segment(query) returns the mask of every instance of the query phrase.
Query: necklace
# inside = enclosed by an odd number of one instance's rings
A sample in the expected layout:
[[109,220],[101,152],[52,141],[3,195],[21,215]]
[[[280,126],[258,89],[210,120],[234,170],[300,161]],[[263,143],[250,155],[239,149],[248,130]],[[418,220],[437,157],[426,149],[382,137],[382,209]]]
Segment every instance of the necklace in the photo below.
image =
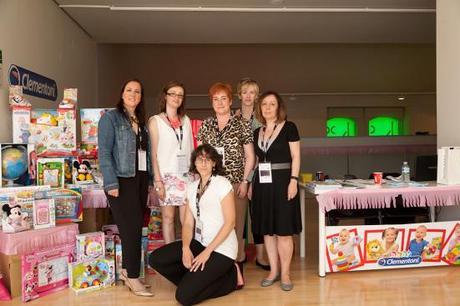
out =
[[134,125],[134,123],[138,124],[139,122],[136,116],[134,115],[135,116],[130,116],[129,119],[131,125]]

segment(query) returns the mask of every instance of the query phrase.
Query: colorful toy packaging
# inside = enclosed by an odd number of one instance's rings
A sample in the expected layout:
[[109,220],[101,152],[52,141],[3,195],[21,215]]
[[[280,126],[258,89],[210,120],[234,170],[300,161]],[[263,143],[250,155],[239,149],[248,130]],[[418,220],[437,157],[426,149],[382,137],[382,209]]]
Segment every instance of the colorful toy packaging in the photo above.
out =
[[53,190],[49,192],[50,196],[54,199],[56,212],[56,223],[80,222],[83,220],[83,216],[82,195],[80,187],[71,187],[73,188]]
[[162,225],[161,208],[157,206],[155,207],[151,207],[151,211],[148,226],[148,232],[147,236],[149,240],[163,240],[162,229]]
[[27,144],[29,140],[30,135],[31,135],[30,131],[31,111],[31,105],[11,105],[12,113],[12,120],[13,142]]
[[76,155],[76,114],[74,109],[60,108],[57,110],[42,109],[32,110],[31,117],[31,135],[29,141],[35,145],[38,156],[48,157],[61,156],[71,156]]
[[48,250],[27,254],[22,256],[22,301],[27,302],[68,287],[69,280],[68,277],[68,265],[73,259],[73,255],[75,246],[72,244],[68,244]]
[[353,271],[363,270],[442,266],[453,265],[460,265],[460,223],[453,221],[441,222],[386,225],[344,226],[326,226],[326,272]]
[[33,221],[34,229],[37,229],[53,227],[55,226],[55,204],[54,199],[49,196],[46,192],[38,192],[40,193],[35,193],[34,197],[33,208]]
[[65,167],[65,163],[63,158],[39,158],[37,161],[37,185],[48,185],[54,188],[64,188],[64,183],[65,179],[64,177]]
[[32,228],[33,224],[33,220],[34,194],[37,192],[50,190],[50,186],[28,186],[24,187],[20,187],[0,188],[0,205],[2,208],[2,229],[4,232],[11,233],[27,230]]
[[81,137],[80,154],[86,157],[90,156],[97,157],[97,147],[98,127],[98,123],[102,115],[110,109],[102,108],[86,108],[80,109],[81,125]]
[[78,262],[82,262],[96,259],[104,257],[105,253],[105,237],[103,232],[94,232],[92,233],[88,233],[76,235],[76,258]]
[[101,258],[93,260],[77,263],[71,263],[68,265],[69,273],[69,282],[70,286],[77,294],[89,292],[112,286],[115,284],[115,267],[114,260],[109,258]]

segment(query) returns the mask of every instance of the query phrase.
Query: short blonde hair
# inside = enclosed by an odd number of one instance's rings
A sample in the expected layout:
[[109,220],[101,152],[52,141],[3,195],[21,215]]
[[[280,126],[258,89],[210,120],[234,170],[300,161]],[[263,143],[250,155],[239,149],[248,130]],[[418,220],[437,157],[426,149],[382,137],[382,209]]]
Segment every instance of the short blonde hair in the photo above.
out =
[[237,94],[240,95],[241,95],[242,89],[243,87],[248,86],[253,86],[256,88],[257,92],[257,96],[259,95],[260,89],[258,84],[257,81],[247,77],[248,78],[242,78],[237,85]]

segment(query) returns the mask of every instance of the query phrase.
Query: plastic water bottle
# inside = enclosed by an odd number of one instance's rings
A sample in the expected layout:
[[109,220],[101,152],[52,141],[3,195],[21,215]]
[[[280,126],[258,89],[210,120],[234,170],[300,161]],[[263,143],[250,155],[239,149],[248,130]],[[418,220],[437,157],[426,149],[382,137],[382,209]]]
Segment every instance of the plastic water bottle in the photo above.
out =
[[409,183],[410,181],[410,169],[409,165],[407,161],[404,161],[401,169],[402,177],[404,183]]

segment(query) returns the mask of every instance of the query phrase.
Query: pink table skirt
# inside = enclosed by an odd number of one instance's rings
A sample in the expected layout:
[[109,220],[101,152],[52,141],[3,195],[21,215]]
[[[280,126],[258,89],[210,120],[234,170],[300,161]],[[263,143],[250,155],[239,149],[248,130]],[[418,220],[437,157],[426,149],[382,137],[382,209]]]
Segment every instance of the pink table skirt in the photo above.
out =
[[339,189],[324,193],[317,196],[319,206],[322,211],[329,211],[335,209],[361,209],[384,208],[390,208],[395,202],[395,198],[401,194],[404,207],[418,207],[445,206],[460,205],[460,185],[448,186],[441,186],[418,187],[393,188],[351,189]]
[[0,232],[0,253],[7,255],[21,255],[30,253],[38,250],[51,248],[57,245],[69,243],[75,243],[75,235],[79,233],[78,224],[71,223],[69,224],[64,224],[51,228],[25,231],[16,233],[9,233]]
[[106,208],[107,206],[107,199],[103,189],[89,189],[82,192],[82,196],[83,208]]
[[[106,196],[103,189],[89,189],[83,191],[82,200],[83,204],[83,208],[106,208],[108,205]],[[150,187],[147,202],[147,206],[150,207],[158,206],[159,204],[158,199],[154,190]]]

